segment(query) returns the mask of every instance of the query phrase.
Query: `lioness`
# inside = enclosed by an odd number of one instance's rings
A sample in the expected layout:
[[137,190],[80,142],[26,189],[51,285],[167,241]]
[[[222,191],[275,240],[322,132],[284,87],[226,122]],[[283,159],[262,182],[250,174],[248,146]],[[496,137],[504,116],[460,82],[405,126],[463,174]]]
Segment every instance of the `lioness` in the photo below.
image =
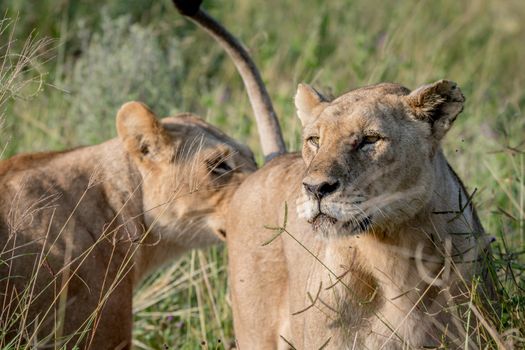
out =
[[[483,230],[470,201],[470,196],[443,156],[439,143],[463,107],[463,97],[456,83],[440,81],[411,91],[397,84],[380,84],[355,90],[329,101],[305,85],[299,86],[295,101],[303,127],[304,142],[302,155],[287,155],[274,160],[242,183],[232,201],[228,225],[229,266],[236,334],[241,348],[275,348],[288,346],[287,342],[300,349],[318,348],[325,344],[330,348],[397,349],[464,345],[465,335],[455,304],[465,301],[471,278],[478,270],[478,262],[486,246]],[[286,232],[267,245],[263,245],[275,232],[264,229],[263,225],[286,226]],[[285,223],[283,216],[285,202],[290,209]],[[255,195],[259,201],[250,200]]]
[[[450,347],[475,346],[476,337],[466,334],[456,305],[468,299],[470,280],[480,269],[488,241],[471,202],[472,198],[445,159],[439,144],[463,108],[464,97],[454,82],[442,80],[412,91],[398,84],[385,83],[353,90],[333,100],[328,100],[309,86],[300,85],[294,101],[303,127],[303,153],[278,156],[246,179],[236,192],[231,203],[228,224],[229,268],[235,331],[239,349],[295,348],[300,349],[390,349]],[[236,52],[239,46],[227,31],[191,2],[175,1],[180,11],[207,29],[227,50],[238,67],[252,66],[245,52]],[[267,94],[260,84],[245,84],[251,96]],[[272,113],[266,113],[254,104],[253,108],[268,119],[276,118]],[[249,81],[250,70],[239,69],[244,81]],[[490,281],[484,276],[481,283],[490,288]]]
[[132,311],[132,289],[152,270],[190,250],[219,242],[225,235],[225,211],[235,188],[255,167],[251,151],[195,116],[188,114],[158,120],[146,106],[137,102],[130,102],[122,106],[117,115],[118,138],[93,146],[55,153],[40,153],[16,156],[0,163],[0,298],[2,305],[0,316],[0,329],[8,334],[0,335],[0,346],[29,344],[39,347],[47,345],[71,348],[77,344],[83,349],[126,349],[131,347]]

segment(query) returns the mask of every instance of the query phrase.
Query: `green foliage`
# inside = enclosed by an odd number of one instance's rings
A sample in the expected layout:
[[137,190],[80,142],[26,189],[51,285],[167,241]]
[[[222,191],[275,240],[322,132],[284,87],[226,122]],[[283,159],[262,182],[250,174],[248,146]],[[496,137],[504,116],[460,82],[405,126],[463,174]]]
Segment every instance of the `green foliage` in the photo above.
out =
[[[159,115],[167,115],[174,104],[173,96],[177,90],[176,83],[181,62],[176,57],[177,46],[175,39],[169,39],[165,51],[161,46],[158,37],[153,28],[130,23],[129,17],[119,17],[114,21],[103,15],[99,33],[92,34],[84,27],[80,31],[81,52],[71,65],[72,71],[64,76],[60,85],[68,89],[67,101],[68,109],[57,122],[58,126],[67,119],[71,126],[71,139],[77,143],[92,144],[115,136],[114,127],[115,111],[128,100],[150,101]],[[93,125],[98,125],[94,130]]]
[[[449,159],[471,190],[478,188],[474,201],[487,231],[499,239],[493,246],[497,257],[495,265],[505,296],[497,329],[501,333],[518,330],[507,337],[524,338],[525,165],[524,144],[525,74],[521,71],[525,57],[525,8],[521,0],[460,2],[452,0],[434,1],[399,1],[365,0],[347,1],[238,0],[230,2],[206,1],[204,7],[239,36],[249,49],[260,68],[274,102],[290,149],[299,150],[300,124],[295,117],[292,100],[298,81],[312,83],[328,94],[338,95],[352,88],[381,81],[395,81],[412,88],[442,78],[457,81],[467,98],[465,110],[448,136],[444,147]],[[24,38],[32,32],[56,38],[56,48],[51,51],[41,49],[30,65],[48,73],[43,91],[33,99],[28,91],[22,99],[7,101],[7,116],[2,140],[10,139],[4,157],[20,152],[70,147],[102,141],[114,135],[114,116],[123,101],[135,99],[146,102],[160,115],[182,111],[197,113],[258,151],[259,147],[250,106],[240,79],[229,59],[207,35],[177,14],[168,0],[157,1],[145,0],[107,2],[2,0],[0,11],[20,15],[15,37]],[[192,253],[177,265],[149,279],[137,294],[161,290],[156,303],[136,312],[135,340],[137,348],[197,348],[206,340],[205,348],[219,348],[232,339],[232,327],[227,295],[224,249],[219,246],[204,253]],[[174,280],[180,284],[166,292],[163,288]],[[24,41],[15,41],[11,49],[20,51]],[[2,35],[0,54],[6,42]]]

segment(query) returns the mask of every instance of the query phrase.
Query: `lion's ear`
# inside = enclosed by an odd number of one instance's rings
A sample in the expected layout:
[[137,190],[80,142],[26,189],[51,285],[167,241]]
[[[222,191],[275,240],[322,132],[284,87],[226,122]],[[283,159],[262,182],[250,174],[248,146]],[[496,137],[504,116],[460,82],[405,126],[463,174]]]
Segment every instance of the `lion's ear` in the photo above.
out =
[[410,93],[406,98],[412,113],[417,119],[425,121],[431,124],[432,132],[433,136],[438,140],[442,138],[450,128],[458,115],[463,110],[463,106],[465,99],[461,91],[455,82],[445,80],[441,80],[431,84],[422,86]]
[[116,122],[118,135],[126,151],[137,161],[144,164],[151,164],[166,159],[168,151],[169,138],[161,124],[147,106],[138,102],[132,101],[124,104],[120,109],[117,114]]
[[308,85],[304,84],[299,84],[297,90],[295,97],[295,105],[297,110],[297,114],[302,123],[303,127],[308,124],[314,121],[318,117],[320,110],[324,105],[327,100],[318,92],[313,88]]

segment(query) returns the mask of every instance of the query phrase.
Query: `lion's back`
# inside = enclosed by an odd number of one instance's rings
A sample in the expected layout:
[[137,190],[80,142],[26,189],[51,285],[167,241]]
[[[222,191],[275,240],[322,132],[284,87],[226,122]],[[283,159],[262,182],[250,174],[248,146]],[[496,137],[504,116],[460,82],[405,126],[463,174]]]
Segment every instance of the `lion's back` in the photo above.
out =
[[[280,156],[272,160],[262,168],[247,178],[240,186],[232,199],[230,210],[230,223],[236,226],[256,224],[264,221],[265,217],[269,220],[268,225],[276,224],[275,218],[281,216],[283,209],[284,203],[294,199],[299,189],[301,175],[304,171],[304,163],[299,154],[293,153]],[[237,213],[243,213],[242,217],[237,217]],[[235,232],[240,231],[236,228]]]

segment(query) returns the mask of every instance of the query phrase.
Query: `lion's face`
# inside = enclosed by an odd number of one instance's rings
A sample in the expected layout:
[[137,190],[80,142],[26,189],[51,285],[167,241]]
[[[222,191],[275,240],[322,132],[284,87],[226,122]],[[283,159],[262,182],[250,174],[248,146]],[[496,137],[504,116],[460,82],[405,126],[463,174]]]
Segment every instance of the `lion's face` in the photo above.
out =
[[145,210],[144,217],[149,230],[164,244],[172,244],[195,247],[204,246],[214,243],[226,236],[224,217],[231,197],[236,188],[249,173],[253,172],[256,168],[252,152],[209,124],[194,116],[188,114],[166,118],[159,123],[152,114],[139,103],[120,109],[119,135],[140,170],[143,179],[142,190],[143,201]]
[[423,87],[411,93],[408,89],[394,84],[382,84],[352,91],[330,102],[325,100],[311,88],[300,86],[296,98],[298,114],[303,124],[303,157],[307,167],[303,180],[303,193],[298,202],[298,213],[310,222],[314,229],[328,236],[352,234],[368,231],[384,231],[415,216],[425,206],[432,194],[434,181],[433,176],[432,159],[441,138],[462,108],[463,98],[460,91],[451,82],[441,81],[432,85]]

